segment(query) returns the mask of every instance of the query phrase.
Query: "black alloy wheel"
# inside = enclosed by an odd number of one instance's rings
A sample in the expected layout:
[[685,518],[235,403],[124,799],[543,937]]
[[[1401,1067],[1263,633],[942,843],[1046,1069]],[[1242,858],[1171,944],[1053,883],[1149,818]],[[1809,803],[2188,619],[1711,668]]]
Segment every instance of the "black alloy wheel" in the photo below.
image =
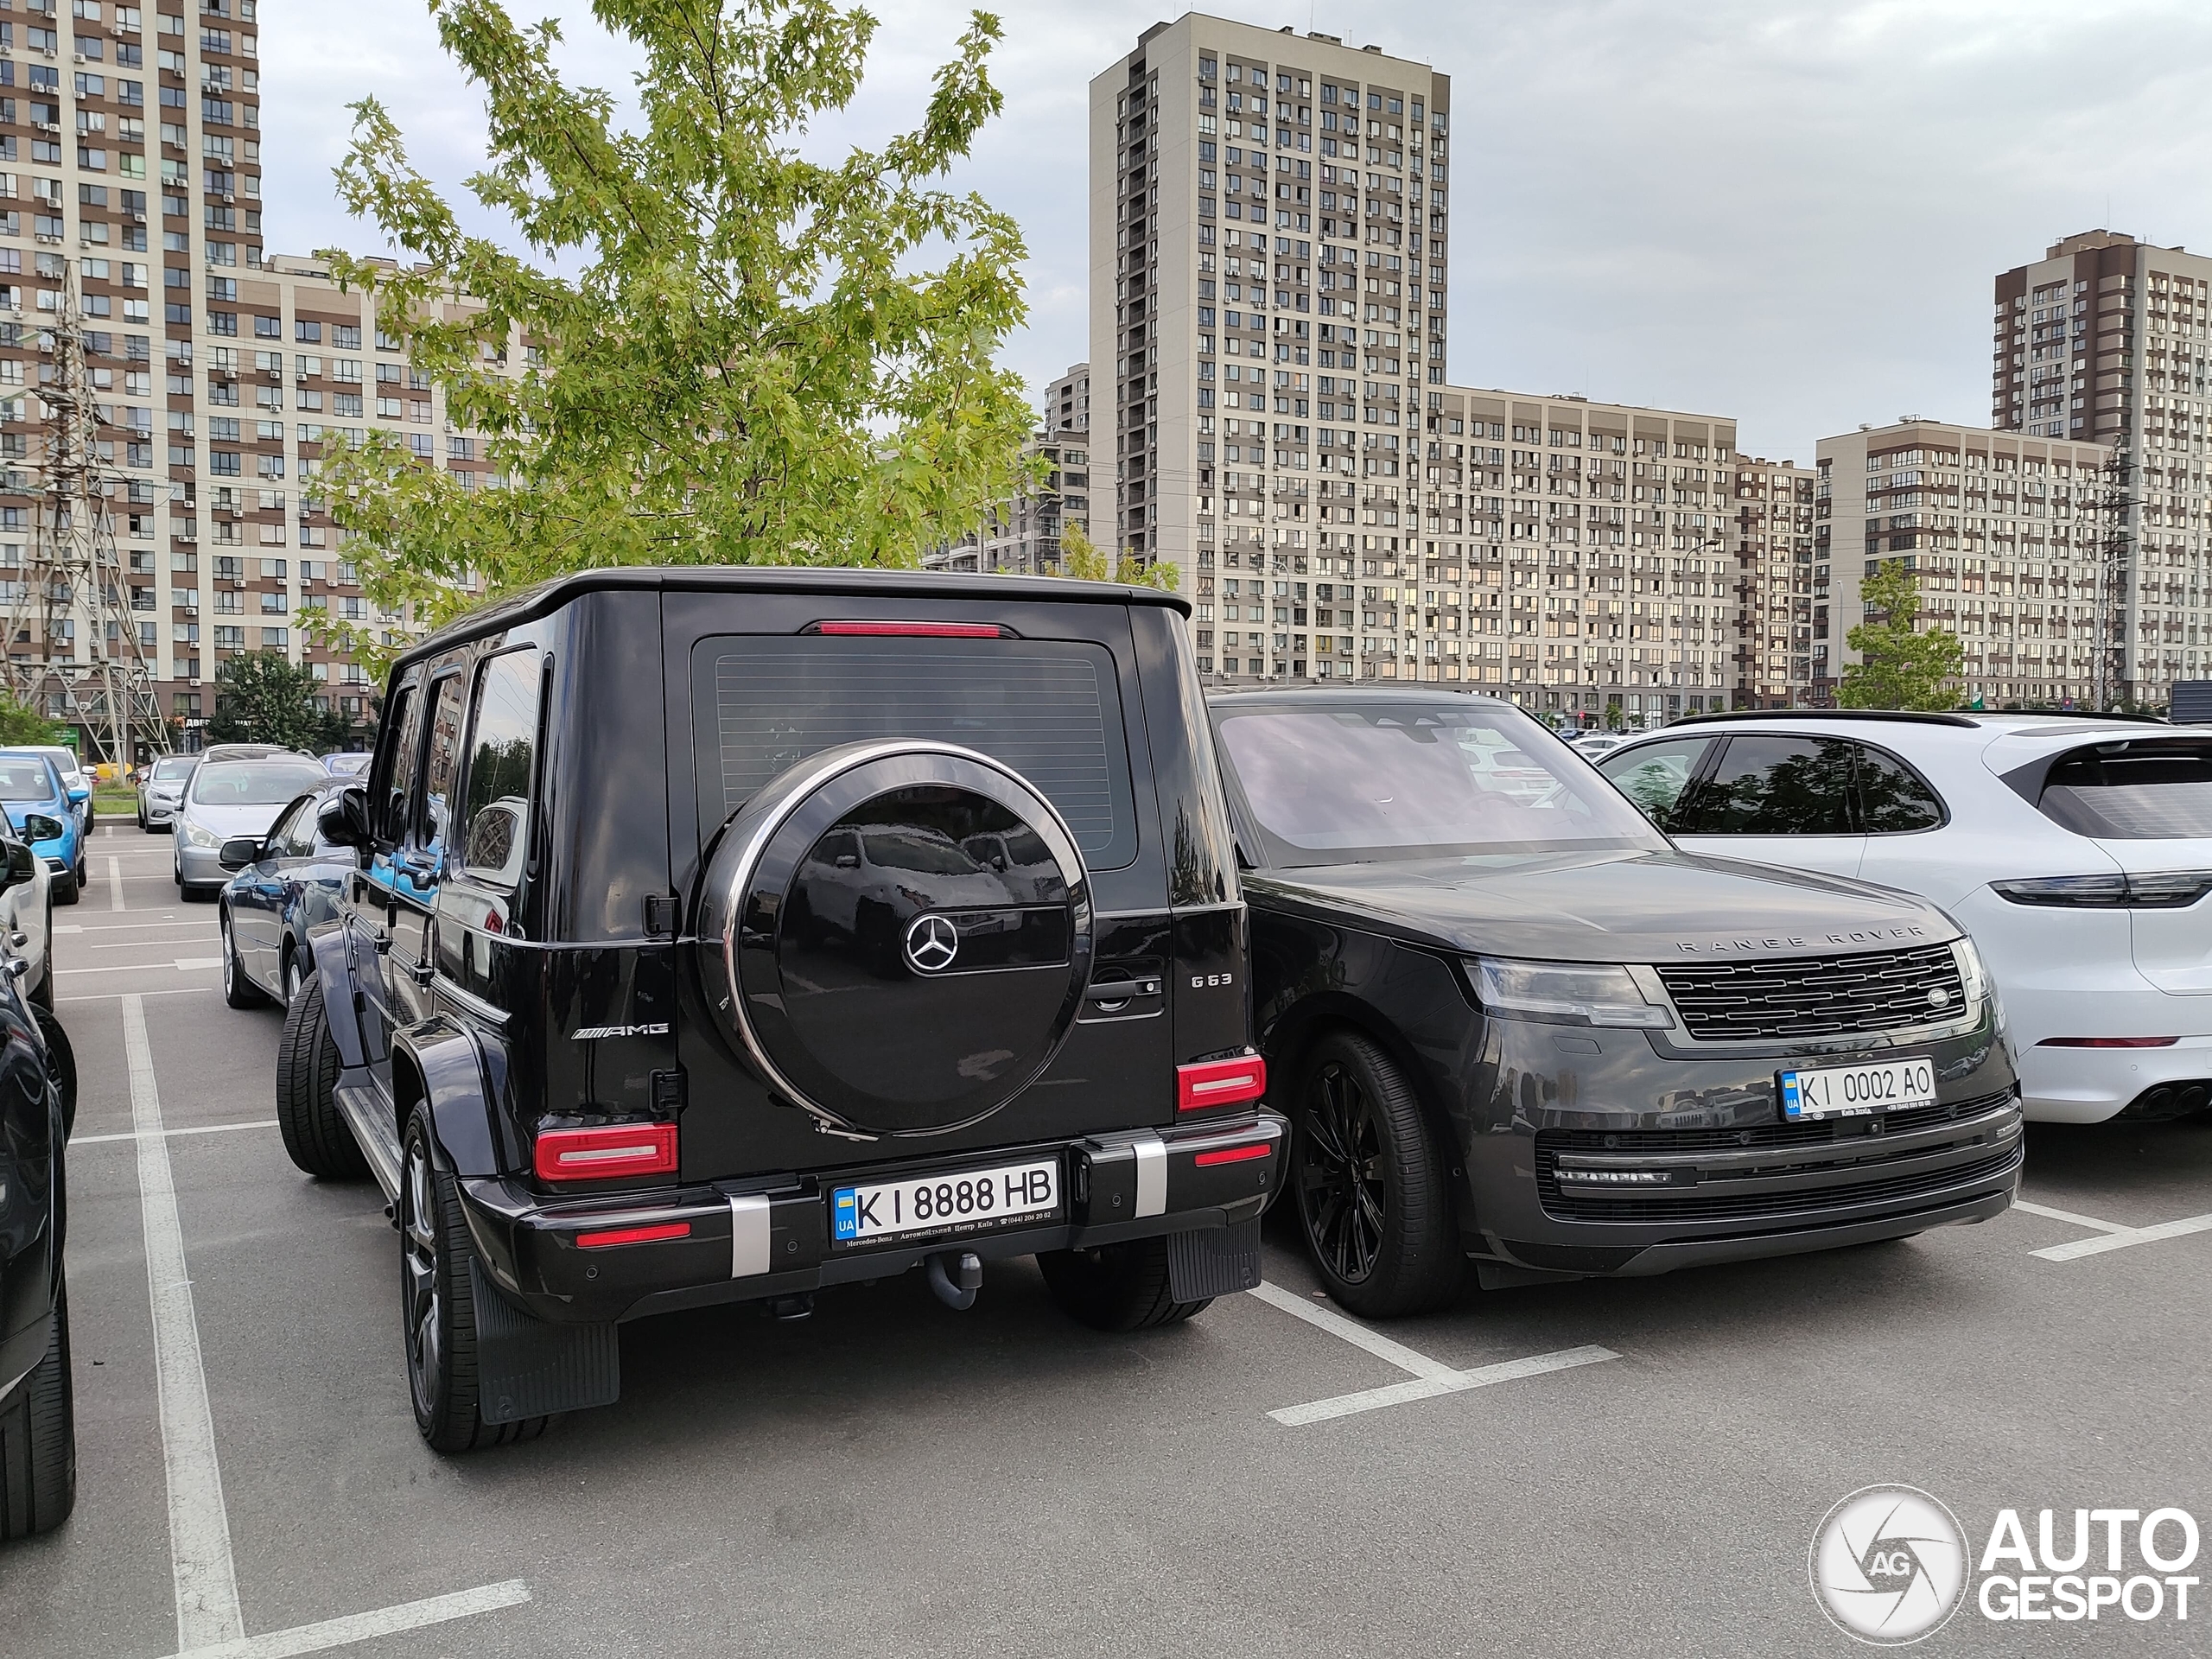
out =
[[1392,1317],[1435,1309],[1450,1302],[1459,1291],[1465,1267],[1448,1189],[1449,1165],[1431,1135],[1411,1087],[1387,1053],[1367,1038],[1342,1031],[1317,1043],[1306,1059],[1293,1154],[1299,1214],[1310,1257],[1333,1300],[1368,1317]]
[[480,1409],[472,1246],[453,1176],[438,1166],[431,1152],[428,1120],[419,1109],[408,1124],[397,1209],[401,1236],[401,1284],[405,1357],[415,1419],[424,1440],[437,1452],[461,1452],[537,1438],[550,1420],[543,1415],[495,1425],[483,1421]]

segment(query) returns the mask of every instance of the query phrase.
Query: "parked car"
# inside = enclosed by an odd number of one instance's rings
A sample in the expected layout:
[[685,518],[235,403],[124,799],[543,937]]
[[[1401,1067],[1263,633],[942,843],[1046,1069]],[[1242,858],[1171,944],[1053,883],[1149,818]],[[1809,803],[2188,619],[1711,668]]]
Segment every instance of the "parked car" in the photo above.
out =
[[329,779],[313,759],[281,751],[266,760],[203,759],[189,780],[177,816],[173,856],[173,879],[187,901],[213,898],[231,879],[219,855],[223,842],[234,837],[265,836],[283,807],[305,793],[319,791]]
[[309,755],[280,744],[256,742],[228,742],[216,744],[205,748],[198,758],[203,761],[220,761],[290,758],[313,760]]
[[18,751],[41,754],[52,762],[72,803],[80,836],[87,834],[91,827],[92,781],[74,749],[60,745],[22,746]]
[[[1308,1251],[1328,1293],[1354,1312],[1379,1318],[1437,1307],[1457,1294],[1469,1258],[1484,1286],[1592,1274],[1637,1274],[1911,1235],[1935,1225],[1988,1219],[2012,1202],[2024,1151],[2013,1069],[1973,944],[1923,900],[1817,874],[1759,869],[1678,851],[1535,721],[1501,700],[1440,692],[1318,689],[1217,696],[1211,706],[1252,918],[1255,1014],[1274,1103],[1293,1118],[1290,1185]],[[1555,785],[1541,798],[1499,786],[1470,756],[1502,743],[1551,772]]]
[[2029,1119],[2072,1122],[2179,1117],[2212,1106],[2212,735],[2144,720],[2076,715],[1771,712],[1693,720],[1612,753],[1599,768],[1686,849],[1866,880],[1922,895],[1960,921],[1979,944],[2012,1025]]
[[333,845],[320,835],[318,816],[321,807],[343,785],[335,779],[319,790],[303,794],[283,809],[265,836],[233,836],[218,849],[221,867],[236,872],[219,896],[225,1000],[233,1007],[253,1007],[272,999],[288,1007],[311,969],[313,939],[337,925],[338,906],[345,881],[357,864],[351,848]]
[[1579,753],[1592,760],[1612,750],[1629,740],[1621,734],[1592,730],[1572,734],[1568,740]]
[[87,789],[68,786],[45,747],[0,749],[0,800],[14,833],[26,842],[54,875],[54,902],[73,906],[88,879],[84,833],[77,810],[89,796]]
[[368,752],[325,753],[321,759],[325,770],[334,777],[358,778],[365,777],[373,756]]
[[50,1011],[54,997],[52,912],[54,902],[54,876],[30,843],[17,837],[10,828],[0,830],[0,938],[5,949],[25,965],[17,982],[22,994],[35,1005]]
[[[65,1257],[64,1150],[73,1107],[56,1074],[39,1016],[20,995],[22,960],[0,950],[0,1542],[54,1529],[69,1516],[75,1497],[75,1447]],[[60,1027],[47,1014],[45,1027],[58,1034]],[[67,1091],[73,1097],[73,1065]]]
[[200,758],[194,755],[169,755],[158,758],[141,773],[137,791],[137,823],[142,831],[151,833],[171,829],[185,789]]
[[[1052,1296],[1074,1318],[1114,1332],[1168,1325],[1259,1279],[1258,1217],[1274,1191],[1281,1119],[1259,1107],[1265,1071],[1249,1046],[1244,914],[1179,598],[1103,584],[830,569],[609,570],[549,584],[482,611],[416,646],[394,668],[371,776],[321,809],[324,838],[359,849],[334,931],[315,940],[315,975],[289,1004],[278,1065],[278,1116],[293,1160],[319,1177],[373,1173],[399,1218],[404,1357],[418,1428],[452,1452],[533,1434],[550,1414],[616,1397],[616,1322],[664,1310],[749,1300],[797,1316],[820,1289],[923,1268],[940,1299],[966,1306],[991,1259],[1035,1253]],[[841,845],[850,836],[880,836],[891,957],[845,918]]]

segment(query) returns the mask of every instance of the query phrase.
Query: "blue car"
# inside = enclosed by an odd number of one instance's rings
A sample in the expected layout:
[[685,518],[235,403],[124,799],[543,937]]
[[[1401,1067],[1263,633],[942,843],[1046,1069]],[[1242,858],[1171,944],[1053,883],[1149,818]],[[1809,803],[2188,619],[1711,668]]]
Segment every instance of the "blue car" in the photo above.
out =
[[0,749],[0,803],[16,832],[52,874],[53,900],[60,905],[75,905],[86,880],[86,853],[78,809],[91,798],[89,789],[68,787],[48,755],[29,749]]

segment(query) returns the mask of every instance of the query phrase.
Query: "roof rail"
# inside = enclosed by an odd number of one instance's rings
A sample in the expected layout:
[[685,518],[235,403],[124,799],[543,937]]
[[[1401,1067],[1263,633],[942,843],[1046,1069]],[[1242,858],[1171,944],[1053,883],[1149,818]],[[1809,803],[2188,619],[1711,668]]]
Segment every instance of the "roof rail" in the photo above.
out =
[[1933,724],[1970,728],[1980,723],[1967,714],[1891,710],[1797,709],[1751,709],[1684,715],[1681,720],[1669,722],[1669,726],[1727,721],[1840,720]]
[[2038,709],[1980,711],[1985,714],[2019,718],[2044,718],[2071,721],[2091,720],[2107,720],[2163,725],[2173,724],[2169,717],[2154,714],[2069,710]]

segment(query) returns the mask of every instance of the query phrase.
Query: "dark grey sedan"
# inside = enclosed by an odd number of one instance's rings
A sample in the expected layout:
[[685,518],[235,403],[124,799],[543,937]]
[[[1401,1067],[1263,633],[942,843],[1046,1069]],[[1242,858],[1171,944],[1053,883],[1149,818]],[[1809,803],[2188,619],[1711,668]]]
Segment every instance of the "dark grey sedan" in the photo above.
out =
[[336,921],[336,906],[346,876],[356,867],[353,854],[320,839],[317,810],[343,784],[334,779],[329,787],[303,794],[283,810],[265,837],[235,836],[220,848],[220,862],[237,873],[222,891],[220,916],[226,999],[232,1007],[251,1007],[271,999],[288,1005],[298,985],[312,972],[311,941]]

